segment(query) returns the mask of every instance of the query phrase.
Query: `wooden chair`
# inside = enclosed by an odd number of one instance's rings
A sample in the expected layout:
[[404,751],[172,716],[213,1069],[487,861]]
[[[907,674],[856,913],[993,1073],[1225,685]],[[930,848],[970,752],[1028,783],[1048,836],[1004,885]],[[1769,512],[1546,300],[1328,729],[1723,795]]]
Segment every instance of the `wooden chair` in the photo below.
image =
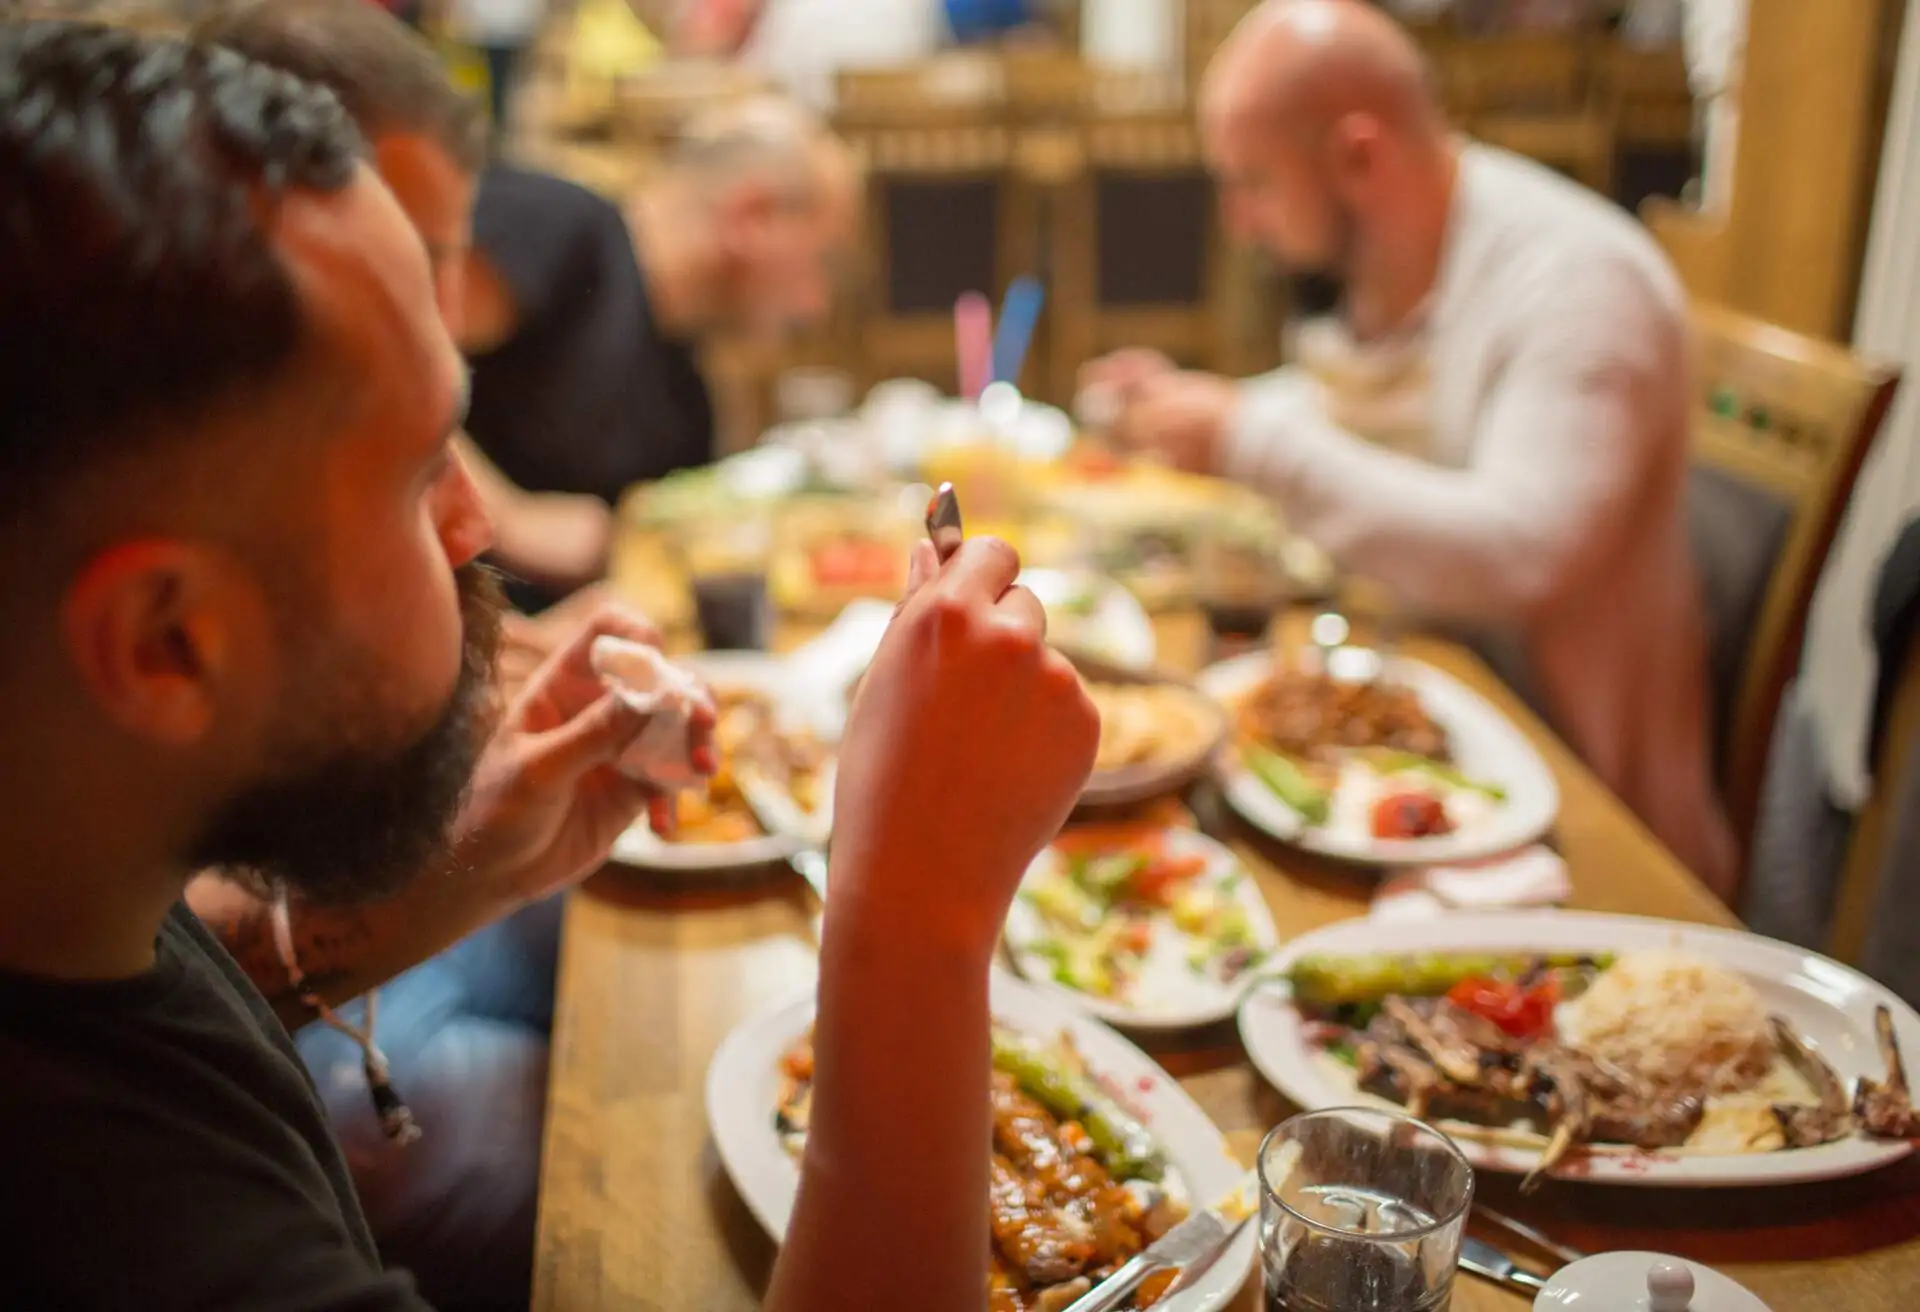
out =
[[[1700,400],[1693,440],[1694,479],[1689,513],[1714,633],[1720,780],[1729,815],[1744,846],[1752,840],[1768,751],[1782,693],[1798,667],[1811,599],[1863,461],[1887,413],[1900,376],[1898,368],[1861,359],[1845,348],[1803,336],[1714,305],[1696,302],[1694,318]],[[1713,500],[1726,508],[1743,498],[1749,521],[1723,514],[1718,534],[1703,540],[1704,508]]]
[[1829,955],[1849,964],[1860,964],[1867,942],[1896,825],[1900,798],[1911,795],[1910,777],[1920,760],[1920,642],[1910,649],[1895,683],[1872,766],[1872,790],[1857,816],[1842,865],[1827,950]]
[[1640,218],[1673,264],[1688,292],[1696,301],[1717,300],[1717,291],[1726,285],[1726,244],[1724,240],[1725,225],[1669,197],[1648,197],[1639,207]]
[[1051,319],[1049,398],[1062,403],[1072,397],[1077,367],[1092,356],[1123,346],[1151,346],[1190,366],[1222,368],[1221,350],[1230,337],[1229,302],[1235,291],[1216,217],[1213,187],[1202,165],[1191,115],[1183,109],[1156,115],[1091,116],[1080,126],[1078,169],[1051,194],[1048,259],[1054,311]]
[[1006,118],[1003,77],[991,59],[965,77],[944,73],[929,76],[929,68],[841,75],[835,127],[863,159],[867,175],[866,224],[858,289],[844,317],[841,358],[863,388],[886,377],[919,376],[950,390],[957,384],[951,309],[959,293],[975,289],[993,297],[1014,277],[1038,268],[1038,200],[1017,167],[1016,134]]
[[1186,87],[1198,88],[1215,53],[1237,25],[1256,5],[1259,0],[1187,0],[1184,20],[1185,70]]
[[688,60],[663,64],[639,76],[622,79],[611,88],[614,141],[643,167],[655,160],[679,138],[689,123],[704,112],[772,90],[770,84],[758,74],[738,65]]
[[1614,124],[1617,141],[1622,148],[1652,148],[1691,149],[1694,139],[1694,104],[1683,52],[1678,48],[1643,49],[1613,40],[1597,46],[1593,69],[1593,97],[1605,107]]
[[1054,50],[1016,50],[1002,52],[1000,57],[1007,109],[1012,120],[1021,124],[1070,122],[1084,99],[1091,70],[1076,54]]
[[988,51],[962,51],[908,65],[842,71],[835,79],[835,121],[846,127],[915,127],[968,125],[1000,121],[1006,102],[1006,66]]
[[1445,41],[1434,53],[1436,71],[1449,114],[1470,136],[1539,161],[1606,195],[1612,190],[1617,138],[1611,114],[1591,93],[1590,64],[1594,43],[1579,34],[1523,34]]

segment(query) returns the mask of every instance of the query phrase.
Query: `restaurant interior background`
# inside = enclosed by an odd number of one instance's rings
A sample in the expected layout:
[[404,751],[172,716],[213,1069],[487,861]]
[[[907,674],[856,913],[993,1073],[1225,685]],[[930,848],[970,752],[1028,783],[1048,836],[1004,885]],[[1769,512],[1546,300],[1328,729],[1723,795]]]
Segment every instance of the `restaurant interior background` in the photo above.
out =
[[[1920,1007],[1920,953],[1893,964],[1873,954],[1887,909],[1920,899],[1920,882],[1889,878],[1887,858],[1920,847],[1920,643],[1884,676],[1869,621],[1888,548],[1920,512],[1920,0],[1382,0],[1417,34],[1461,129],[1563,172],[1642,218],[1693,296],[1699,350],[1688,525],[1715,618],[1720,788],[1744,842],[1758,830],[1777,725],[1791,688],[1811,720],[1839,839],[1816,927],[1795,941],[1853,966]],[[1185,364],[1240,378],[1286,363],[1293,348],[1286,284],[1262,256],[1227,240],[1196,136],[1194,90],[1210,58],[1252,0],[1032,0],[1027,28],[911,63],[839,71],[827,112],[866,172],[862,237],[830,324],[804,338],[704,342],[725,452],[744,451],[778,424],[838,418],[879,382],[914,377],[956,395],[955,299],[1035,278],[1046,296],[1018,382],[1024,396],[1071,410],[1081,363],[1122,346],[1152,346]],[[534,1306],[757,1308],[791,1181],[766,1098],[781,1002],[816,975],[817,906],[798,888],[612,882],[569,902],[542,1152]],[[1731,1272],[1780,1308],[1900,1312],[1920,1306],[1920,1194],[1911,1168],[1807,1185],[1816,1175],[1712,1179],[1712,1205],[1682,1156],[1672,1190],[1626,1188],[1641,1158],[1538,1201],[1490,1170],[1477,1197],[1588,1251],[1669,1250]],[[661,39],[688,0],[551,0],[507,125],[505,157],[625,199],[642,186],[701,112],[766,88],[742,62],[671,55]],[[1435,635],[1410,633],[1399,653],[1461,685],[1548,779],[1546,805],[1577,913],[1657,917],[1709,944],[1736,925],[1790,937],[1700,884],[1478,657]],[[1152,1036],[1138,1089],[1181,1099],[1236,1178],[1294,1096],[1219,1018],[1186,1037]],[[1284,935],[1328,934],[1339,951],[1372,953],[1371,881],[1333,878],[1339,850],[1288,851],[1280,828],[1222,824]],[[627,498],[610,581],[674,638],[695,640],[686,564]],[[1159,669],[1190,674],[1213,648],[1191,586],[1182,612],[1155,610]],[[824,896],[824,856],[748,825],[760,866],[790,862]],[[485,91],[487,60],[436,29],[429,0],[426,25],[457,79]],[[782,649],[819,635],[847,599],[828,610],[780,615]],[[1519,1295],[1464,1282],[1456,1312],[1516,1312]],[[614,857],[642,871],[701,874],[644,835],[643,858]],[[1310,649],[1308,610],[1281,606],[1274,642]],[[1877,1059],[1852,1031],[1830,1045],[1857,1064]],[[775,1165],[741,1169],[742,1134]],[[762,560],[760,610],[780,581]],[[1221,791],[1208,820],[1241,806]],[[1691,503],[1701,487],[1744,490]],[[642,594],[671,573],[673,596]]]
[[[1183,363],[1246,376],[1286,359],[1284,292],[1260,255],[1230,247],[1219,228],[1193,128],[1192,91],[1213,50],[1251,4],[1244,0],[1043,0],[1038,22],[993,45],[968,45],[916,64],[840,72],[831,116],[869,170],[867,241],[830,330],[774,349],[744,341],[714,347],[706,369],[719,384],[723,448],[740,450],[783,416],[781,378],[802,410],[815,369],[844,374],[857,397],[879,380],[909,375],[954,388],[951,311],[957,293],[1037,274],[1048,296],[1021,385],[1029,396],[1067,406],[1079,362],[1126,344],[1158,347]],[[1920,29],[1903,0],[1606,0],[1591,2],[1388,0],[1432,56],[1450,111],[1470,134],[1542,161],[1639,213],[1672,258],[1693,297],[1797,334],[1757,345],[1862,377],[1920,362]],[[1823,505],[1799,541],[1777,525],[1759,530],[1804,582],[1775,606],[1793,656],[1769,678],[1798,680],[1828,725],[1825,766],[1838,804],[1855,812],[1868,803],[1875,657],[1865,617],[1880,564],[1898,530],[1920,507],[1920,388],[1904,387],[1862,426],[1842,421],[1832,449],[1814,450],[1814,429],[1786,433],[1785,491]],[[633,189],[691,114],[763,85],[737,63],[669,57],[638,28],[609,26],[603,7],[556,3],[513,127],[516,156],[614,195]],[[1746,437],[1770,425],[1765,406],[1707,377],[1703,413],[1743,406]],[[633,13],[668,31],[678,0],[628,0]],[[448,43],[457,74],[481,82],[482,61]],[[1818,341],[1852,348],[1853,357],[1805,354]]]
[[[1699,0],[1589,4],[1397,4],[1430,55],[1451,114],[1468,133],[1544,162],[1641,216],[1701,307],[1695,466],[1762,490],[1759,513],[1731,524],[1689,509],[1708,592],[1732,596],[1732,668],[1720,669],[1725,794],[1743,835],[1756,832],[1779,707],[1796,679],[1804,712],[1838,728],[1819,739],[1845,852],[1802,941],[1906,991],[1920,980],[1874,957],[1874,924],[1889,905],[1882,856],[1899,848],[1910,744],[1920,740],[1920,660],[1900,669],[1890,735],[1869,748],[1878,662],[1867,619],[1883,559],[1920,497],[1920,6],[1898,0]],[[1048,297],[1020,386],[1027,395],[1068,408],[1081,362],[1124,345],[1152,345],[1186,364],[1244,377],[1288,359],[1288,305],[1272,268],[1224,239],[1193,127],[1195,81],[1248,0],[1057,0],[1015,41],[952,50],[918,64],[840,72],[831,117],[869,173],[863,257],[831,328],[775,350],[742,341],[717,348],[707,366],[723,383],[724,443],[738,449],[777,422],[809,416],[823,378],[846,377],[841,406],[887,378],[918,377],[955,393],[954,299],[975,288],[997,300],[1016,276],[1037,275]],[[607,1246],[710,1181],[714,1161],[697,1150],[602,1164],[616,1118],[600,1105],[631,1069],[666,1069],[639,1097],[647,1123],[696,1129],[708,1052],[727,1037],[732,1017],[806,979],[811,965],[768,948],[766,935],[800,913],[725,912],[691,926],[665,912],[578,901],[562,985],[578,1044],[557,1063],[546,1168],[537,1301],[546,1308],[616,1302],[650,1267]],[[1780,1307],[1911,1305],[1909,1221],[1843,1190],[1814,1205],[1848,1212],[1833,1232],[1880,1239],[1831,1242],[1782,1219],[1799,1204],[1716,1205],[1712,1222],[1629,1189],[1602,1206],[1549,1206],[1547,1229],[1601,1246],[1671,1247],[1679,1230]],[[757,85],[738,65],[663,59],[657,49],[584,48],[575,33],[600,21],[588,9],[579,24],[560,14],[544,42],[511,147],[522,158],[615,195],[636,186],[690,115]],[[753,1221],[725,1203],[666,1230],[690,1256],[657,1297],[748,1307],[766,1259]],[[1154,1049],[1245,1157],[1277,1113],[1228,1040]],[[1646,862],[1616,829],[1566,820],[1561,825],[1583,908],[1692,919],[1707,913],[1654,892],[1629,872]],[[1354,911],[1309,877],[1262,883],[1288,931]],[[640,978],[684,993],[671,1041],[620,1021],[627,990]],[[1468,1285],[1458,1307],[1507,1307]],[[636,12],[664,18],[668,0],[632,0]],[[1486,1184],[1494,1206],[1521,1205],[1504,1185]]]

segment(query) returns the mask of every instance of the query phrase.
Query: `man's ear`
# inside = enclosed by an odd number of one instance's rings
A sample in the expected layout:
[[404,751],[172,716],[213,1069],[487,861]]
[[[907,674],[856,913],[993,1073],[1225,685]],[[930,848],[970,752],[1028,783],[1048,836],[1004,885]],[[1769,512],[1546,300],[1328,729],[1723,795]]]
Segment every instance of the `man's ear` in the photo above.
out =
[[187,747],[204,739],[213,724],[222,684],[232,671],[231,579],[219,561],[203,549],[164,539],[124,543],[98,554],[85,565],[64,597],[61,615],[63,637],[80,682],[106,716],[130,734],[164,746]]
[[1378,118],[1371,114],[1351,113],[1339,117],[1327,134],[1327,149],[1330,166],[1339,182],[1350,185],[1371,180],[1379,166],[1384,127]]

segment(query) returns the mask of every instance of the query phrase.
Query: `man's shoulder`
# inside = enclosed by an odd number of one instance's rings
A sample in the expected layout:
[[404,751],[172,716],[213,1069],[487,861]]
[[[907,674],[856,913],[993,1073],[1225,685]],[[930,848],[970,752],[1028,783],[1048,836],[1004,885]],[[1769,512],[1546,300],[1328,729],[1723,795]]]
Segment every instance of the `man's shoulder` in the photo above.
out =
[[1613,284],[1622,295],[1644,296],[1676,312],[1684,306],[1684,293],[1669,260],[1643,224],[1615,203],[1533,161],[1477,143],[1464,156],[1473,214],[1472,227],[1462,235],[1462,291],[1478,287],[1493,294],[1487,302],[1530,311],[1538,300],[1596,285]]
[[547,229],[595,229],[610,222],[625,226],[620,208],[605,197],[573,181],[547,173],[506,165],[493,165],[480,178],[475,195],[474,218],[476,233],[529,226]]
[[0,1251],[9,1269],[0,1286],[34,1292],[34,1306],[85,1308],[133,1307],[417,1308],[405,1282],[381,1274],[322,1111],[292,1053],[270,1038],[212,942],[186,916],[176,914],[161,930],[159,959],[152,976],[108,985],[69,985],[13,980],[0,993],[0,1149],[10,1190],[34,1205],[3,1228]]

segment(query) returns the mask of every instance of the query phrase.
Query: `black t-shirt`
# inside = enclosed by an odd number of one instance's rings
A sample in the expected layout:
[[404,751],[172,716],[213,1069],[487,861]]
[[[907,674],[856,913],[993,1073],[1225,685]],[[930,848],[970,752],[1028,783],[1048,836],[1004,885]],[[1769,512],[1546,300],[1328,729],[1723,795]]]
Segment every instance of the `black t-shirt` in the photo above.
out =
[[383,1272],[342,1155],[311,1082],[286,1032],[251,982],[183,904],[171,911],[159,935],[155,968],[134,979],[103,983],[60,983],[0,973],[0,1309],[292,1312],[422,1312],[407,1276]]
[[664,338],[656,321],[628,227],[618,208],[588,190],[550,176],[495,166],[481,180],[475,205],[474,246],[501,277],[515,305],[516,329],[506,342],[474,360],[468,433],[510,480],[530,491],[588,493],[613,502],[628,485],[714,460],[714,418],[711,400],[689,344]]

